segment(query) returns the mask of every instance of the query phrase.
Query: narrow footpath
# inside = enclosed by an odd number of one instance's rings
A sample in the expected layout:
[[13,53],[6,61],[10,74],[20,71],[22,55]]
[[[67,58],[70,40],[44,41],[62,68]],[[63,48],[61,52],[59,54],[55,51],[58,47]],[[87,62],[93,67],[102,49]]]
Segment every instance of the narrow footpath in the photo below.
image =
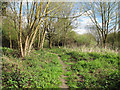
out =
[[63,72],[63,73],[61,76],[60,81],[61,79],[62,85],[58,87],[63,88],[69,88],[66,83],[66,79],[65,81],[64,77],[68,77],[63,74],[66,72],[67,72],[66,68],[66,64],[64,64],[64,63],[60,58],[58,55],[59,54],[55,54],[58,56],[58,61],[59,59],[62,66]]

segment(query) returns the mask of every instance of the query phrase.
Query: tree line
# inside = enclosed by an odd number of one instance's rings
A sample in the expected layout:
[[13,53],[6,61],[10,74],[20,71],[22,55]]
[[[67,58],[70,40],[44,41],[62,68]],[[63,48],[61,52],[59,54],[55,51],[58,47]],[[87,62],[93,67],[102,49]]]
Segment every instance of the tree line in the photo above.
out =
[[[54,46],[59,46],[57,47],[64,46],[68,46],[75,45],[79,46],[83,44],[88,45],[89,45],[91,41],[93,46],[94,45],[101,46],[105,49],[106,43],[109,43],[114,49],[116,46],[120,47],[119,45],[119,41],[120,37],[119,32],[120,32],[118,27],[119,25],[119,16],[120,16],[118,12],[118,2],[104,2],[80,3],[78,10],[78,12],[82,12],[82,14],[76,15],[76,3],[64,2],[58,2],[60,3],[54,2],[26,2],[20,1],[22,2],[2,2],[2,40],[3,46],[7,46],[11,48],[15,48],[19,50],[22,57],[24,57],[27,55],[29,55],[33,48],[36,48],[37,50],[42,49],[44,45],[47,40],[50,48]],[[92,25],[86,26],[89,31],[89,33],[88,34],[80,35],[73,31],[73,29],[75,29],[77,25],[76,25],[72,23],[78,19],[76,18],[78,18],[84,14],[86,14],[86,16],[90,18],[93,23]],[[96,19],[99,17],[99,20]],[[101,21],[101,26],[100,24]]]

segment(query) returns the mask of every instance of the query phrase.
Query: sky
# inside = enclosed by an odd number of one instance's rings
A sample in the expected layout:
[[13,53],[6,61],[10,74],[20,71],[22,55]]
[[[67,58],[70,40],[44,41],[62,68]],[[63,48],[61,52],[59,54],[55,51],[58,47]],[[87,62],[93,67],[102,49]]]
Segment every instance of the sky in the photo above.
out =
[[[77,28],[73,29],[73,31],[77,32],[79,34],[83,34],[88,32],[88,31],[85,27],[88,25],[92,25],[93,24],[89,17],[87,16],[83,9],[80,9],[83,7],[84,9],[84,7],[83,3],[82,3],[78,2],[80,3],[75,3],[75,5],[73,11],[77,11],[74,13],[77,13],[73,16],[77,16],[81,14],[83,15],[79,17],[78,16],[77,20],[72,23],[73,25],[77,25]],[[89,9],[88,14],[90,11]]]
[[92,22],[89,17],[82,15],[81,17],[77,19],[78,20],[74,22],[77,23],[78,23],[78,27],[74,29],[73,30],[79,34],[83,34],[88,32],[88,30],[84,28],[88,25],[91,25],[92,23]]
[[[78,27],[72,30],[78,33],[79,34],[83,34],[88,32],[88,29],[86,29],[87,24],[88,25],[93,25],[92,21],[91,20],[87,15],[86,17],[86,13],[81,12],[83,11],[80,12],[84,14],[78,18],[77,19],[73,24],[73,25],[77,23],[77,25]],[[96,17],[98,22],[100,26],[102,25],[100,19],[100,17]],[[80,5],[79,7],[80,4],[76,4],[77,9],[75,10],[81,10],[79,9]],[[76,16],[80,14],[79,12],[81,11],[76,11],[76,14],[73,16]],[[27,18],[26,17],[24,18],[25,22],[27,22]],[[88,13],[92,11],[90,10],[89,10]],[[24,4],[25,4],[25,3],[24,2]]]
[[[74,23],[78,23],[78,27],[72,30],[78,33],[79,34],[84,34],[89,32],[89,30],[85,27],[88,25],[94,25],[90,18],[85,14],[87,13],[85,13],[77,19]],[[101,17],[96,15],[96,19],[100,26],[102,27],[102,22]],[[93,11],[90,10],[86,12],[88,12],[88,13]],[[75,13],[77,14],[75,16],[79,15],[79,13]],[[116,14],[114,13],[113,13],[114,15]],[[118,24],[117,27],[118,29]],[[78,5],[77,7],[79,7]],[[82,13],[83,13],[83,12],[82,11]]]
[[[77,25],[78,27],[72,30],[78,33],[79,34],[84,34],[88,32],[88,30],[86,28],[87,25],[93,25],[92,21],[91,20],[87,15],[86,17],[86,13],[83,13],[82,16],[81,16],[73,23],[77,23]],[[79,15],[77,12],[76,15]]]

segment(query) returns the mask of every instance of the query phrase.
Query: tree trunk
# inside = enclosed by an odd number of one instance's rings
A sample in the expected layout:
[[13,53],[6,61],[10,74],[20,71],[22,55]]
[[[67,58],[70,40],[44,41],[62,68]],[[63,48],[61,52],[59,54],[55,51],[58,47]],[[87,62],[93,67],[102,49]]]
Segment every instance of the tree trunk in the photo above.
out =
[[11,32],[9,32],[9,35],[10,47],[12,50],[12,45],[11,36]]
[[43,48],[44,40],[45,40],[45,36],[46,30],[43,31],[45,32],[43,32],[41,37],[40,48]]
[[26,38],[25,45],[24,54],[26,57],[28,50],[28,35]]
[[22,9],[22,1],[20,6],[20,10],[19,19],[20,17],[19,26],[19,42],[20,46],[21,56],[24,57],[23,49],[22,44],[22,37],[21,39],[22,35],[21,22]]
[[107,34],[105,34],[103,38],[103,48],[107,47],[106,46],[106,42]]
[[40,30],[39,28],[38,40],[37,50],[41,49],[40,48]]
[[105,48],[106,44],[106,40],[103,40],[103,48]]
[[49,41],[49,47],[51,50],[52,46],[52,41],[50,36]]
[[[41,37],[40,49],[41,48],[43,48],[44,40],[45,40],[45,36],[47,29],[47,19],[46,19],[45,22],[45,29],[43,29],[43,30],[42,36],[44,37]],[[47,13],[46,13],[45,17],[46,15],[46,18],[47,18]],[[47,12],[47,9],[46,11]]]

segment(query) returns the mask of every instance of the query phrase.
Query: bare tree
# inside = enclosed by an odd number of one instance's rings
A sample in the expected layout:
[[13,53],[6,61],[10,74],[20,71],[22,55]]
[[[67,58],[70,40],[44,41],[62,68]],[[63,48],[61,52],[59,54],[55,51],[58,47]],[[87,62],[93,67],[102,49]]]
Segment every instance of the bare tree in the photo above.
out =
[[[25,40],[24,52],[24,56],[25,56],[31,52],[33,43],[34,43],[37,35],[38,30],[40,32],[39,30],[43,22],[45,27],[42,31],[42,36],[40,37],[41,39],[40,48],[44,47],[43,46],[43,43],[45,38],[45,34],[47,29],[46,25],[47,27],[47,17],[48,19],[47,15],[52,13],[54,11],[60,7],[61,7],[62,4],[58,5],[58,4],[55,5],[57,6],[52,8],[48,10],[47,10],[50,4],[50,2],[42,3],[44,2],[37,3],[39,2],[33,2],[31,6],[31,7],[30,11],[29,8],[27,8],[27,12],[28,10],[27,14],[28,14],[27,16],[28,26],[27,30],[28,28]],[[28,2],[27,4],[27,7],[29,6]]]
[[[101,40],[102,40],[101,43],[102,41],[102,46],[105,47],[107,35],[112,31],[115,29],[116,29],[118,22],[118,8],[117,6],[118,2],[92,2],[88,4],[88,7],[86,7],[88,11],[86,12],[87,14],[90,18],[92,22],[93,22],[97,29],[99,34],[100,34]],[[103,25],[100,25],[100,21],[102,24]]]
[[22,11],[23,3],[21,1],[20,5],[20,9],[19,20],[20,18],[19,23],[19,40],[20,44],[19,42],[20,46],[21,56],[24,57],[23,49],[22,42],[22,30],[21,26],[22,20],[21,19],[22,15]]

